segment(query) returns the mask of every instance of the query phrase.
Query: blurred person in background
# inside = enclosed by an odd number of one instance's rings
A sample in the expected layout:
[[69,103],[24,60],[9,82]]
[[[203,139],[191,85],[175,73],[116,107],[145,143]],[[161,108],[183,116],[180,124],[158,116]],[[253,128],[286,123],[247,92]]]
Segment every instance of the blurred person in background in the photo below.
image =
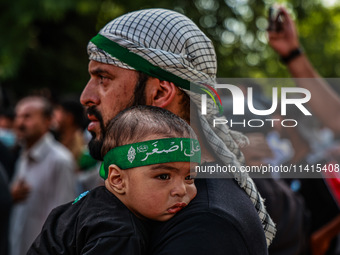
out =
[[0,128],[3,129],[12,130],[13,128],[14,120],[15,116],[14,111],[10,108],[6,108],[8,109],[2,108],[4,109],[0,109]]
[[10,97],[8,91],[3,88],[0,83],[0,140],[5,146],[10,147],[14,146],[15,142],[15,135],[13,131],[13,127],[15,114],[14,112],[13,105],[11,102]]
[[14,125],[14,120],[15,116],[14,109],[8,106],[0,108],[0,152],[1,150],[0,157],[0,161],[4,168],[8,177],[9,181],[11,180],[14,172],[14,167],[16,159],[18,155],[16,148],[16,136],[14,130],[13,131]]
[[54,108],[52,128],[59,142],[60,142],[72,152],[74,158],[77,163],[77,167],[78,193],[88,190],[90,190],[95,187],[104,184],[98,173],[99,169],[98,161],[92,158],[89,153],[87,145],[88,141],[86,134],[87,119],[85,115],[84,108],[79,101],[79,97],[74,97],[68,96],[59,101]]
[[312,79],[300,79],[296,80],[296,84],[301,87],[305,88],[311,92],[311,98],[308,103],[313,114],[318,117],[318,118],[323,125],[330,128],[336,136],[340,136],[340,98],[336,92],[331,87],[318,73],[314,68],[303,51],[298,38],[296,27],[292,19],[284,8],[280,6],[278,17],[275,21],[280,22],[280,30],[268,30],[269,44],[279,55],[282,63],[285,64],[293,78],[314,78]]
[[0,141],[0,162],[2,165],[9,181],[10,181],[13,175],[14,171],[15,162],[16,158],[16,155],[12,148],[8,148],[4,143]]
[[7,108],[0,108],[0,142],[4,145],[10,149],[12,149],[15,145],[16,141],[16,137],[13,128],[15,115],[14,111],[15,110],[10,107],[5,107]]
[[[318,173],[312,173],[312,169],[317,169],[318,164],[322,169],[332,163],[333,159],[333,150],[339,145],[325,145],[322,134],[322,127],[317,119],[313,116],[306,116],[300,111],[296,110],[295,106],[291,105],[287,105],[287,114],[284,118],[294,119],[298,122],[298,126],[286,128],[276,124],[275,128],[279,133],[281,137],[289,140],[292,146],[294,153],[292,158],[284,163],[287,165],[295,165],[298,169],[303,168],[309,171],[304,171],[302,175],[296,174],[296,178],[284,179],[295,193],[300,194],[304,199],[307,208],[310,213],[310,219],[308,219],[308,235],[310,239],[312,234],[328,224],[340,214],[340,211],[333,193],[328,184],[329,179],[325,178],[324,172]],[[332,237],[330,241],[330,247],[327,248],[328,254],[338,254],[336,250],[339,245],[339,238]],[[284,119],[281,115],[277,114],[275,118],[280,120]]]
[[[313,113],[325,127],[331,128],[337,138],[340,134],[340,98],[327,82],[321,77],[312,65],[303,51],[300,44],[296,27],[292,19],[288,13],[283,7],[279,7],[278,14],[273,20],[274,24],[273,29],[268,29],[269,45],[279,54],[281,62],[287,66],[288,70],[294,78],[314,78],[312,79],[299,79],[295,80],[297,85],[310,91],[311,97],[308,103]],[[339,239],[340,225],[340,218],[339,214],[331,221],[316,231],[312,235],[312,254],[340,254],[339,247],[335,247],[335,238]],[[326,179],[328,185],[327,187],[333,195],[333,198],[339,197],[340,187],[339,176],[336,178],[332,178]],[[339,202],[336,207],[339,211]],[[323,210],[323,208],[318,208],[318,210]],[[315,186],[313,189],[318,190]]]
[[80,158],[85,146],[84,131],[87,123],[86,122],[84,110],[78,99],[65,98],[60,101],[54,108],[53,117],[53,131],[55,131],[57,139],[61,143],[71,151],[76,161],[78,161]]
[[52,114],[52,107],[49,101],[41,97],[34,96],[21,99],[16,106],[15,130],[17,135],[18,140],[22,146],[20,156],[17,162],[14,176],[12,181],[11,190],[14,203],[13,209],[11,213],[10,230],[10,254],[15,255],[20,255],[25,254],[32,243],[41,230],[43,224],[51,210],[58,205],[71,201],[75,196],[75,181],[74,177],[75,163],[71,154],[65,147],[55,140],[49,132]]
[[10,211],[12,204],[12,200],[10,191],[9,187],[8,178],[4,169],[4,168],[0,162],[0,254],[4,255],[8,255],[9,245],[8,235],[9,231],[9,223]]

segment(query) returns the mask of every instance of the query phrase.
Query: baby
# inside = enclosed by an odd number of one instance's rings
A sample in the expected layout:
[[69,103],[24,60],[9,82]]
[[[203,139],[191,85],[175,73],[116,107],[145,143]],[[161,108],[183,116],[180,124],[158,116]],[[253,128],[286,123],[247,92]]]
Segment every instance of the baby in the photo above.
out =
[[146,254],[149,220],[164,221],[168,220],[181,210],[195,197],[197,193],[193,178],[194,168],[200,161],[200,147],[195,134],[187,123],[167,110],[150,106],[135,106],[121,112],[108,124],[102,150],[104,160],[100,169],[100,174],[105,180],[105,185],[84,193],[73,202],[58,207],[51,212],[40,234],[31,247],[27,254]]

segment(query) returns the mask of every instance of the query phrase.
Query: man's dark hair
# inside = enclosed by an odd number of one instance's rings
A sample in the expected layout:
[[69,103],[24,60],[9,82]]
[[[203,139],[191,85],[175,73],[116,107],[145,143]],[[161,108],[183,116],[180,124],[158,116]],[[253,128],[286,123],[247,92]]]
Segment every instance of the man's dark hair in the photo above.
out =
[[[134,92],[134,100],[132,104],[133,105],[145,105],[146,103],[145,93],[146,83],[150,76],[144,73],[139,71],[138,73],[137,82]],[[186,92],[181,89],[179,89],[178,96],[179,94],[182,98],[180,102],[181,106],[181,111],[179,112],[179,116],[188,122],[190,121],[190,102],[191,104],[190,98],[187,94]]]
[[150,76],[142,72],[138,72],[137,75],[138,73],[137,81],[134,92],[134,100],[132,104],[133,105],[145,105],[146,103],[145,93],[146,83]]
[[152,135],[160,135],[165,138],[180,137],[197,139],[196,135],[192,129],[184,120],[167,110],[158,107],[142,105],[133,106],[122,111],[108,124],[102,150],[102,156],[104,156],[110,149],[127,144],[144,141],[148,137]]

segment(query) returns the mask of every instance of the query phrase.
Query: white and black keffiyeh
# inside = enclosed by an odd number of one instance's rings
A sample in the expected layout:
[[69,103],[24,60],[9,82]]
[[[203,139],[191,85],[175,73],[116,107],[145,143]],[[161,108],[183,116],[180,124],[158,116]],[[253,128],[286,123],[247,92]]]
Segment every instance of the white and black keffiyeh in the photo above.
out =
[[[192,21],[183,15],[173,11],[162,9],[147,9],[126,14],[113,20],[104,27],[95,38],[90,41],[88,45],[89,58],[102,63],[111,64],[124,68],[141,71],[158,78],[173,82],[187,93],[200,111],[201,95],[192,91],[190,84],[194,83],[199,87],[208,89],[204,84],[213,86],[215,82],[217,65],[215,52],[212,43]],[[211,126],[212,121],[199,113],[201,125],[207,139],[215,153],[224,164],[237,166],[239,168],[244,159],[238,145],[247,141],[240,133],[229,130],[226,125],[220,125],[216,127]],[[240,187],[244,189],[255,206],[263,226],[268,247],[276,233],[275,225],[266,210],[262,199],[253,181],[247,174],[239,171],[234,176]],[[213,101],[208,99],[208,104],[212,105]],[[211,118],[215,117],[211,114]]]

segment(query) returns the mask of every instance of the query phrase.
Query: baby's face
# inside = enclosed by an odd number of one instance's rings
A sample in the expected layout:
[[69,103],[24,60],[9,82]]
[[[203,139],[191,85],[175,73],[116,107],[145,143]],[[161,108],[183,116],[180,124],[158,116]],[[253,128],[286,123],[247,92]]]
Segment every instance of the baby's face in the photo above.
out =
[[[125,170],[126,172],[126,194],[125,201],[128,208],[136,215],[141,218],[146,218],[159,221],[164,221],[168,220],[181,210],[196,196],[197,192],[194,181],[190,176],[190,172],[192,177],[194,173],[193,167],[197,164],[188,162],[170,162],[172,163],[167,163],[144,166]],[[192,170],[190,171],[190,165]]]

